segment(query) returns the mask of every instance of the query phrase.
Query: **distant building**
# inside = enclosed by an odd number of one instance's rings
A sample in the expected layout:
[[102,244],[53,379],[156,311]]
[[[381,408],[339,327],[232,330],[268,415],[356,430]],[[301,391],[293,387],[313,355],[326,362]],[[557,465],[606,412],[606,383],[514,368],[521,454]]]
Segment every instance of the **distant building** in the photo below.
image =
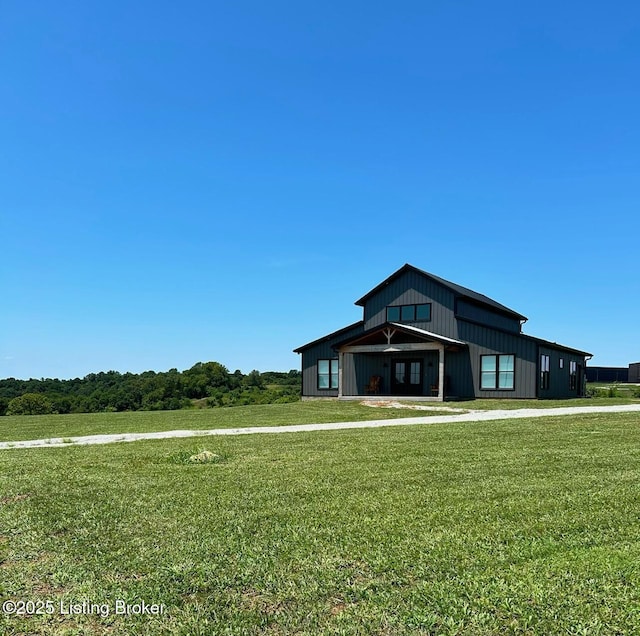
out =
[[629,368],[625,367],[609,367],[589,366],[586,370],[586,377],[588,382],[620,382],[625,383],[629,382]]
[[640,383],[640,362],[635,363],[630,363],[628,371],[628,382],[635,383]]
[[303,399],[324,397],[349,398],[379,395],[394,396],[412,396],[427,400],[475,398],[567,398],[583,396],[586,362],[592,354],[521,333],[526,317],[481,294],[406,264],[357,301],[364,311],[362,320],[295,349],[302,357]]

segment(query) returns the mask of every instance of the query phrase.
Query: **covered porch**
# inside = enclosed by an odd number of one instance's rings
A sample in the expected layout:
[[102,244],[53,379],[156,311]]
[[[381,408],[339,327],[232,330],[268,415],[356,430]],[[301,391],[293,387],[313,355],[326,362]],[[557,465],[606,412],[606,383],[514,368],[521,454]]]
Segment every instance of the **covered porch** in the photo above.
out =
[[395,399],[429,401],[442,401],[447,397],[449,380],[446,371],[446,352],[466,346],[464,342],[441,336],[413,326],[399,323],[386,323],[357,337],[336,345],[339,360],[338,399]]

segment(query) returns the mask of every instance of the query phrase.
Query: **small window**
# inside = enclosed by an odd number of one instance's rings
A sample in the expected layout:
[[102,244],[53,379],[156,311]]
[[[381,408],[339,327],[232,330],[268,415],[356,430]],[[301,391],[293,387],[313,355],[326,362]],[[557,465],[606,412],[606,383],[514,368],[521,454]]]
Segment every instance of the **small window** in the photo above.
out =
[[540,358],[540,389],[545,390],[549,389],[550,363],[550,356],[548,355],[542,354]]
[[338,389],[338,359],[324,359],[322,360],[318,360],[318,389]]
[[501,354],[497,355],[481,355],[481,367],[480,388],[484,390],[514,390],[515,384],[515,355],[511,354]]
[[401,321],[406,322],[410,322],[415,321],[415,305],[405,305],[401,307]]
[[564,368],[564,360],[563,358],[559,358],[559,368],[562,369]]
[[416,306],[416,321],[431,321],[431,304],[421,304]]
[[401,310],[400,306],[391,306],[387,308],[387,322],[396,322],[400,321],[400,310]]

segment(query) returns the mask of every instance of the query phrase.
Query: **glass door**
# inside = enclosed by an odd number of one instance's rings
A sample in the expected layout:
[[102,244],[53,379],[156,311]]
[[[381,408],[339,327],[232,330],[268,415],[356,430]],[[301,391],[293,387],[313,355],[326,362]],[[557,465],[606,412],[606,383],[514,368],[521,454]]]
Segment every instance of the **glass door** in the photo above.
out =
[[423,362],[419,359],[406,359],[404,360],[394,360],[392,363],[392,380],[391,385],[392,393],[399,395],[422,395],[423,375]]

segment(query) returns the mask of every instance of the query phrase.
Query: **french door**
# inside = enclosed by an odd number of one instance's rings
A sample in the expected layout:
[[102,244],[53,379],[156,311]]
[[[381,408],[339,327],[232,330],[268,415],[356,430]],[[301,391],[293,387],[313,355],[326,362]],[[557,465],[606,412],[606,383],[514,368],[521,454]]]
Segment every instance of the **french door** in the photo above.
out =
[[403,359],[392,361],[392,368],[391,389],[393,394],[402,395],[421,395],[423,384],[423,361],[419,359]]

